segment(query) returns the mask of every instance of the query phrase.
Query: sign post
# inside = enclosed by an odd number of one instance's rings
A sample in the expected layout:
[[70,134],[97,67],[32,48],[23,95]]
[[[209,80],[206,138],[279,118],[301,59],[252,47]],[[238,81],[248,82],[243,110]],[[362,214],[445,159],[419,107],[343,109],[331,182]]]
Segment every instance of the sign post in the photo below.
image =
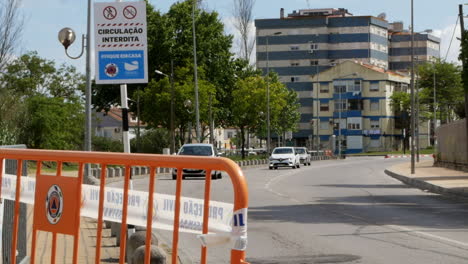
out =
[[[96,71],[96,84],[120,84],[123,130],[123,144],[125,153],[130,153],[130,145],[129,136],[127,83],[148,83],[147,31],[146,14],[146,2],[142,1],[136,2],[108,2],[94,3],[95,43]],[[130,180],[130,187],[132,190],[132,183]]]

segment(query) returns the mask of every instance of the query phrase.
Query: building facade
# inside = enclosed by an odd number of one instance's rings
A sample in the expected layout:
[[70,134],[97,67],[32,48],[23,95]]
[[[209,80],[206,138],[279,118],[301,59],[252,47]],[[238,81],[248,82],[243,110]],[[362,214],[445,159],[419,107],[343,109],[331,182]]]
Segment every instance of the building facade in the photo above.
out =
[[[409,34],[403,30],[402,23],[388,23],[382,14],[378,17],[370,16],[354,16],[345,9],[331,9],[310,9],[295,11],[287,16],[284,15],[284,9],[280,10],[280,17],[275,19],[261,19],[255,20],[257,43],[257,67],[264,72],[273,71],[279,75],[281,81],[298,93],[301,106],[301,119],[298,131],[293,134],[293,138],[296,144],[304,145],[310,141],[311,134],[318,135],[310,128],[313,100],[312,94],[318,89],[313,90],[314,83],[320,83],[319,92],[323,82],[321,73],[349,60],[368,65],[378,66],[383,72],[389,69],[396,71],[407,71],[410,48]],[[439,39],[427,34],[417,34],[415,44],[416,50],[415,55],[419,61],[429,60],[438,55]],[[333,133],[323,134],[323,142],[328,142],[327,136]],[[369,105],[371,101],[366,99],[362,102]],[[365,144],[364,139],[361,149],[371,144]],[[340,72],[334,78],[344,76]],[[389,116],[389,113],[380,113],[384,116]],[[376,141],[372,141],[372,146],[377,145]],[[363,81],[364,86],[370,84]],[[377,120],[373,120],[374,127]],[[334,87],[329,87],[329,92]]]
[[309,128],[312,132],[308,142],[298,142],[303,144],[308,143],[312,148],[316,148],[318,143],[320,149],[333,149],[338,150],[338,145],[341,140],[343,153],[355,153],[371,151],[385,151],[402,148],[403,129],[395,129],[395,116],[390,104],[390,97],[394,91],[406,91],[410,83],[409,77],[371,65],[353,61],[347,61],[318,74],[319,82],[313,84],[313,91],[307,96],[311,106],[307,110],[299,126],[304,130]]

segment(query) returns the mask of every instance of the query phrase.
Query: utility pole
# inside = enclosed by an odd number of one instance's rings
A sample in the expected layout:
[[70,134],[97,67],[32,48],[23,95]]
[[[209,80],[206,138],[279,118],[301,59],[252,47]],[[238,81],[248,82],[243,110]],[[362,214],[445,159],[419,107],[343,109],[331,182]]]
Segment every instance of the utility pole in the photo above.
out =
[[194,0],[192,8],[192,23],[193,31],[192,29],[193,37],[193,44],[194,66],[194,75],[195,97],[195,105],[196,127],[196,139],[197,143],[201,143],[200,128],[200,121],[199,108],[198,87],[198,79],[197,64],[196,43],[196,39],[195,18],[195,11],[197,3],[198,0]]
[[414,11],[413,7],[414,5],[413,0],[411,0],[411,144],[410,142],[411,148],[411,174],[415,174],[415,120],[415,108],[414,75]]
[[[461,44],[462,50],[461,54],[462,68],[462,78],[464,90],[465,98],[465,133],[468,139],[468,84],[467,80],[468,70],[468,66],[465,62],[467,54],[466,53],[466,47],[467,45],[465,37],[466,33],[465,32],[464,26],[463,5],[459,4],[459,16],[461,32]],[[466,146],[466,153],[467,157],[464,158],[468,161],[468,143]]]

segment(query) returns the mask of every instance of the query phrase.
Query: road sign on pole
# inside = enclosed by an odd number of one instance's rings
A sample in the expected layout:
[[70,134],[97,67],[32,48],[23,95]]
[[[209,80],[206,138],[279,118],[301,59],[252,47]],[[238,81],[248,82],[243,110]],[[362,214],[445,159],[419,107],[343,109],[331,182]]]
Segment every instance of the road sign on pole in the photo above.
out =
[[94,3],[95,46],[96,68],[96,84],[115,84],[144,83],[148,83],[147,56],[147,34],[146,11],[146,3],[143,1],[139,2],[116,2]]

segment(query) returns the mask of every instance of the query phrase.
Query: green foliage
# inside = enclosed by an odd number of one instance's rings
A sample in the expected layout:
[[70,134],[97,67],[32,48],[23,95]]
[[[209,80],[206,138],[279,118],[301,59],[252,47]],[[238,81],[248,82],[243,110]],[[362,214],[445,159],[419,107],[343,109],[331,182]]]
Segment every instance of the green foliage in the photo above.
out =
[[3,87],[0,91],[0,123],[2,128],[0,139],[2,144],[10,144],[23,143],[32,148],[63,149],[81,149],[83,134],[84,113],[81,98],[84,88],[84,76],[77,73],[75,67],[62,65],[57,69],[53,61],[42,58],[35,52],[29,52],[13,60],[6,65],[6,71],[0,78]]
[[394,92],[390,98],[391,99],[390,104],[391,107],[395,113],[396,118],[395,123],[396,121],[395,127],[399,129],[406,129],[406,131],[408,131],[410,127],[410,122],[411,102],[411,98],[409,93],[405,92]]
[[123,152],[124,148],[123,147],[123,143],[119,140],[115,140],[111,138],[94,136],[92,139],[92,147],[93,151],[114,152]]
[[[141,135],[140,140],[140,149],[139,153],[149,153],[162,154],[164,148],[169,148],[170,136],[168,130],[161,128],[152,129],[148,130]],[[131,152],[137,152],[137,143],[136,138],[131,140]]]
[[43,95],[36,95],[27,99],[27,113],[28,119],[25,123],[23,132],[20,139],[31,148],[48,149],[71,150],[81,149],[83,134],[83,126],[84,120],[83,109],[82,105],[72,101],[66,101],[65,99],[57,97],[47,97]]
[[422,112],[422,116],[429,118],[433,118],[434,106],[434,76],[435,79],[437,111],[438,118],[442,120],[453,119],[452,113],[454,110],[458,118],[464,117],[464,95],[462,81],[462,76],[461,67],[452,63],[445,62],[445,61],[438,60],[433,63],[427,63],[421,64],[418,68],[418,86],[420,89],[419,95]]

